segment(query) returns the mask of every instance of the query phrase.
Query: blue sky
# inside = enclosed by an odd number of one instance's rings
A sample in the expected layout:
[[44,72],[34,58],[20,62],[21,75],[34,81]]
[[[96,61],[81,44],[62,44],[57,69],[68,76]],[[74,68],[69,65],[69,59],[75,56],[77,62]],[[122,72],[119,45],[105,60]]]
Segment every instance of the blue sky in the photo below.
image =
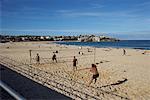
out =
[[[1,6],[0,4],[1,12],[0,14],[1,18],[1,30],[3,34],[11,34],[15,35],[22,34],[45,35],[74,35],[90,33],[97,33],[95,34],[103,33],[103,34],[107,33],[107,35],[116,36],[120,38],[127,39],[150,39],[150,0],[1,0]],[[140,37],[143,36],[142,38]]]

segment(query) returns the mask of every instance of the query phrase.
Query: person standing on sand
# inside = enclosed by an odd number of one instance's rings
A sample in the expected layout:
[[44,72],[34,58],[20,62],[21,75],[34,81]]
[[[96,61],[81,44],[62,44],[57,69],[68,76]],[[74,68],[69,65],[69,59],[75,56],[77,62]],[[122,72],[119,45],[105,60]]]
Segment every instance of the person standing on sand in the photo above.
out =
[[57,64],[57,61],[55,53],[54,54],[52,58],[53,62],[55,60]]
[[94,64],[93,63],[91,68],[88,68],[78,69],[78,71],[88,69],[90,69],[90,71],[93,75],[91,78],[91,79],[88,84],[89,87],[90,85],[93,81],[94,80],[95,80],[94,85],[96,83],[98,76],[99,78],[99,73],[97,69],[97,66]]
[[37,64],[40,64],[40,58],[38,53],[37,52],[36,60]]
[[123,55],[126,55],[126,51],[127,50],[123,49]]
[[78,61],[74,55],[73,64],[73,68],[74,72],[76,68],[77,71],[77,66],[76,66],[78,62]]
[[94,80],[95,80],[94,85],[96,83],[97,79],[99,76],[98,69],[97,71],[97,66],[94,64],[93,63],[91,68],[89,68],[91,73],[93,74],[93,75],[88,85],[90,85],[93,81]]

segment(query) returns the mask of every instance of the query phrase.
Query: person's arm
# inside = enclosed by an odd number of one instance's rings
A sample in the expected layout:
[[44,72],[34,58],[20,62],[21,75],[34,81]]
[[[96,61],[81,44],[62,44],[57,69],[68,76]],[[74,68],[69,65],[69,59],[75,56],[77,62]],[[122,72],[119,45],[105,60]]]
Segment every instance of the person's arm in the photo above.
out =
[[92,69],[90,68],[81,68],[83,69],[78,69],[77,71],[89,69]]
[[93,72],[93,70],[94,69],[90,68],[90,72]]

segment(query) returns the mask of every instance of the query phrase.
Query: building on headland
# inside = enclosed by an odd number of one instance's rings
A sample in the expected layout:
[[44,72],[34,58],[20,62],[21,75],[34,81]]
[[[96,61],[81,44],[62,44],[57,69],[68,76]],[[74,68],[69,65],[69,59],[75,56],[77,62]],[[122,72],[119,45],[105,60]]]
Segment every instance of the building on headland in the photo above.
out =
[[102,36],[88,35],[84,35],[86,36],[80,36],[78,37],[78,41],[83,42],[95,42],[108,41],[119,41],[119,39],[108,37],[102,35]]
[[109,41],[119,41],[119,39],[109,37],[101,35],[101,36],[90,35],[86,35],[72,36],[33,36],[29,35],[19,36],[11,36],[5,35],[7,36],[0,35],[0,43],[4,42],[8,42],[12,41],[13,42],[28,41],[72,41],[87,42],[94,42]]

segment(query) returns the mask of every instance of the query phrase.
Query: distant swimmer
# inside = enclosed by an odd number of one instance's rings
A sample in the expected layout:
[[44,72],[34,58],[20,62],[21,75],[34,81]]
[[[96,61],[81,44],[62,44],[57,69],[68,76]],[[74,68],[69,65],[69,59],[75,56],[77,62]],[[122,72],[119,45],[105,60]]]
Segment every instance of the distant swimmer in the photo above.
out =
[[37,64],[40,64],[40,58],[38,53],[37,52],[36,60]]
[[52,58],[53,62],[55,60],[57,64],[57,61],[55,53],[54,54]]
[[74,55],[73,64],[73,68],[74,72],[76,68],[77,71],[77,66],[76,66],[78,62],[78,61]]
[[127,50],[123,49],[123,55],[126,55],[126,51]]

